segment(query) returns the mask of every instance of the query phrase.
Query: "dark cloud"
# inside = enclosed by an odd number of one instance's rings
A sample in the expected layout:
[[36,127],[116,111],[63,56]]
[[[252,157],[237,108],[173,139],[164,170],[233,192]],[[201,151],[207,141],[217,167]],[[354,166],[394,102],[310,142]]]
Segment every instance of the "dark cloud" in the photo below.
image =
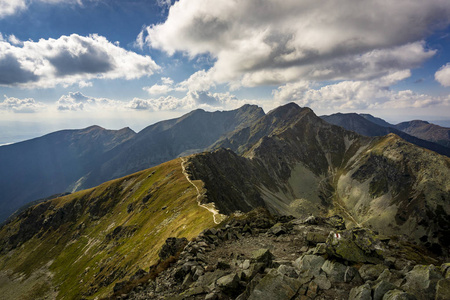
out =
[[63,49],[53,57],[47,58],[56,70],[56,75],[62,76],[87,73],[88,74],[107,73],[115,68],[114,62],[105,50],[97,48],[90,44],[85,42],[81,42],[80,45],[84,50],[83,52],[75,54],[67,49]]
[[30,71],[23,69],[21,65],[13,55],[8,54],[0,58],[0,85],[13,85],[31,82],[37,81],[39,77]]

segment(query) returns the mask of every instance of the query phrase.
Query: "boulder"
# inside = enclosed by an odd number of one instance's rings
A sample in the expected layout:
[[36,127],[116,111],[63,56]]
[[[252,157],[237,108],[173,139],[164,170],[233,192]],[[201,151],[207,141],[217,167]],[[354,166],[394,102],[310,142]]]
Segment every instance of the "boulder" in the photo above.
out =
[[330,232],[326,242],[327,246],[327,252],[332,256],[352,262],[359,263],[371,263],[376,264],[382,262],[381,257],[379,255],[383,248],[382,241],[377,240],[376,236],[370,229],[354,229],[350,230],[346,230],[342,231]]
[[436,286],[436,293],[435,300],[446,300],[450,299],[450,278],[439,280]]
[[167,238],[165,243],[158,254],[161,260],[164,260],[170,257],[170,256],[174,256],[178,253],[182,251],[187,244],[188,242],[186,238],[180,238],[170,237],[168,238]]
[[419,299],[435,299],[435,294],[437,282],[443,278],[443,277],[437,268],[433,265],[416,265],[413,269],[406,274],[406,281],[402,288],[409,293],[415,295]]
[[366,284],[356,287],[352,288],[349,295],[349,300],[372,300],[371,292],[371,288],[369,284],[366,283]]
[[354,278],[357,273],[356,269],[352,267],[346,266],[340,263],[331,261],[330,260],[326,260],[322,266],[321,268],[327,275],[327,276],[331,282],[349,282]]
[[450,278],[450,263],[445,263],[441,265],[441,271],[444,277],[446,278]]
[[373,300],[382,300],[384,295],[389,291],[392,290],[396,289],[397,287],[391,283],[390,283],[386,281],[382,280],[375,285],[373,289]]
[[241,286],[240,285],[240,281],[239,277],[236,273],[232,273],[232,274],[227,275],[220,278],[216,281],[217,286],[227,295],[234,297],[238,296],[242,291],[243,290]]
[[278,223],[269,229],[268,233],[273,235],[278,236],[286,233],[287,231],[285,227],[282,223]]
[[380,275],[383,271],[387,269],[387,267],[381,264],[374,265],[370,264],[366,264],[362,266],[361,266],[359,270],[359,273],[364,281],[366,281],[370,280],[375,281]]
[[329,234],[329,232],[325,231],[310,231],[306,233],[306,241],[307,241],[311,244],[325,243]]
[[280,265],[277,270],[280,274],[287,276],[287,277],[296,278],[298,277],[298,275],[294,267],[285,265]]
[[293,266],[299,271],[301,276],[316,276],[320,274],[321,268],[325,261],[324,257],[313,255],[304,255],[294,261]]
[[382,300],[416,300],[418,299],[414,296],[401,290],[397,289],[394,289],[389,291],[383,296]]
[[267,275],[263,277],[255,287],[249,296],[248,300],[289,300],[293,298],[297,293],[301,287],[301,283],[299,280],[291,278],[281,274],[275,270],[271,270]]
[[266,267],[270,267],[272,264],[273,256],[271,252],[267,249],[261,249],[254,251],[252,254],[252,259],[251,257],[252,262],[261,263],[265,264]]

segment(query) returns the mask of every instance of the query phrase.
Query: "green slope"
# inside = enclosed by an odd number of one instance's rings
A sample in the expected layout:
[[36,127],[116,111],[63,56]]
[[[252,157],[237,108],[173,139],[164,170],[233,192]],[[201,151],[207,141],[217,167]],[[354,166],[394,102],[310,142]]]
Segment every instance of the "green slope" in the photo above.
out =
[[[0,229],[0,269],[3,271],[0,276],[0,293],[9,293],[9,299],[35,299],[42,295],[50,295],[56,289],[57,299],[91,299],[108,294],[116,282],[124,279],[135,273],[139,268],[146,269],[157,261],[157,254],[162,245],[168,237],[184,237],[191,239],[204,229],[214,225],[212,214],[197,204],[197,191],[182,172],[180,158],[156,167],[103,184],[95,188],[45,202],[30,208],[10,223]],[[201,187],[201,182],[193,182],[197,185]],[[19,287],[12,292],[14,285]]]

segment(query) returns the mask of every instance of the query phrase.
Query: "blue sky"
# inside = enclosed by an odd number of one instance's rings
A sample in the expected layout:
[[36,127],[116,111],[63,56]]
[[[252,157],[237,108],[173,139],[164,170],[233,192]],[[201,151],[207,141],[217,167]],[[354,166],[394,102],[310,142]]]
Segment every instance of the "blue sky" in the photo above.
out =
[[138,130],[159,120],[178,116],[193,109],[219,110],[236,108],[246,103],[258,104],[267,110],[291,101],[310,107],[319,115],[337,112],[360,112],[373,114],[394,123],[418,118],[436,122],[450,120],[450,2],[441,0],[361,1],[346,0],[338,1],[288,0],[282,1],[254,0],[182,0],[175,2],[168,0],[149,1],[139,0],[0,0],[0,144],[16,141],[64,128],[80,128],[95,124],[114,129],[126,126]]

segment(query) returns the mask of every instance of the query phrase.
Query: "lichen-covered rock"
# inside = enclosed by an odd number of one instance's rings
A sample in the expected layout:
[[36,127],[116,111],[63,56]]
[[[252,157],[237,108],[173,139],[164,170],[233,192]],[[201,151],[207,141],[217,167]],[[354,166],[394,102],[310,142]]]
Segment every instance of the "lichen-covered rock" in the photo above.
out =
[[354,230],[349,230],[330,232],[326,242],[327,246],[327,250],[329,254],[338,258],[358,263],[371,263],[376,264],[382,262],[380,255],[383,251],[383,246],[381,242],[371,230],[367,229],[352,229]]
[[382,300],[417,300],[417,298],[415,296],[401,290],[397,289],[394,289],[387,292],[386,293],[383,297]]
[[272,253],[267,249],[261,249],[254,251],[252,254],[252,261],[254,262],[261,263],[265,264],[266,267],[270,267],[272,263],[273,257]]
[[377,279],[383,271],[387,269],[387,267],[381,264],[374,265],[370,264],[364,264],[359,270],[359,272],[361,276],[364,281],[372,280],[373,281]]
[[230,296],[234,296],[235,297],[240,294],[243,290],[239,283],[241,281],[236,273],[234,273],[222,277],[218,279],[216,283],[219,288],[226,294]]
[[279,273],[275,270],[271,270],[267,275],[262,278],[249,296],[248,300],[289,300],[293,298],[297,293],[301,286],[301,282],[296,279],[290,278]]
[[412,270],[407,273],[405,277],[406,281],[402,288],[406,291],[416,296],[420,300],[433,299],[435,298],[435,294],[437,282],[443,278],[443,277],[437,268],[433,265],[416,265]]
[[436,293],[435,300],[446,300],[450,299],[450,278],[439,280],[436,286]]
[[304,255],[299,258],[293,263],[294,267],[299,271],[301,276],[316,276],[320,274],[321,268],[325,261],[324,257],[313,255]]
[[371,288],[369,284],[365,284],[360,286],[352,288],[349,295],[349,300],[372,300],[371,292]]
[[373,287],[373,300],[382,300],[384,295],[389,291],[398,288],[394,285],[386,281],[383,280],[379,282]]
[[441,271],[444,277],[446,278],[450,278],[450,263],[445,263],[441,265]]
[[327,275],[327,276],[331,282],[350,282],[355,276],[357,272],[353,267],[346,266],[340,263],[331,261],[330,260],[326,260],[322,266],[321,268]]

